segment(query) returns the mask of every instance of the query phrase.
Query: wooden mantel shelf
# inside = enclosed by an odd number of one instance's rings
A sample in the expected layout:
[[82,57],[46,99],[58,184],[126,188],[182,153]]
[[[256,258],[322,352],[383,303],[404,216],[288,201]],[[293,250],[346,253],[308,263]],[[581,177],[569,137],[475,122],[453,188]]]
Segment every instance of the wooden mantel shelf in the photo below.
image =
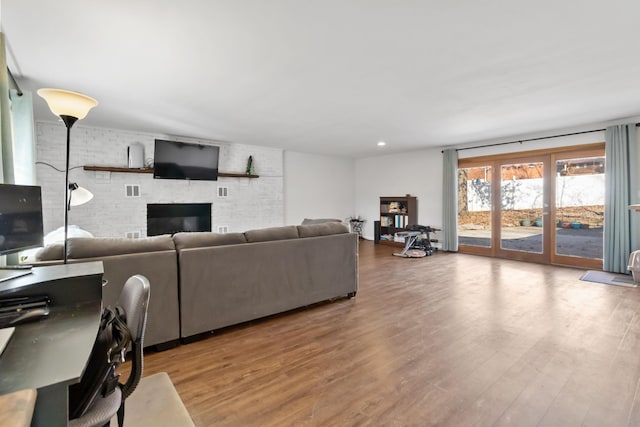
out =
[[[99,166],[95,166],[85,165],[82,169],[89,171],[117,172],[120,173],[153,173],[153,168],[131,168],[121,167]],[[259,175],[248,174],[238,173],[230,173],[218,172],[219,177],[249,178],[259,178]]]

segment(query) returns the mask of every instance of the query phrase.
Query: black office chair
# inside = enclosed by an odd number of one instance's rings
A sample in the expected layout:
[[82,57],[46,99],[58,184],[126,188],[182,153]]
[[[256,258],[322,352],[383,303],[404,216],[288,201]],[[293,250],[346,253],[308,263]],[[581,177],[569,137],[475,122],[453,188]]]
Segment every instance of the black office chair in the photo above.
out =
[[69,427],[93,427],[108,426],[114,415],[118,415],[118,424],[122,427],[124,419],[124,405],[126,400],[133,392],[139,383],[143,372],[143,340],[146,324],[150,290],[149,281],[143,275],[134,275],[127,280],[118,299],[117,305],[123,308],[126,314],[126,322],[131,334],[131,348],[132,362],[130,375],[124,384],[118,384],[114,392],[105,397],[99,396],[83,416],[69,421]]

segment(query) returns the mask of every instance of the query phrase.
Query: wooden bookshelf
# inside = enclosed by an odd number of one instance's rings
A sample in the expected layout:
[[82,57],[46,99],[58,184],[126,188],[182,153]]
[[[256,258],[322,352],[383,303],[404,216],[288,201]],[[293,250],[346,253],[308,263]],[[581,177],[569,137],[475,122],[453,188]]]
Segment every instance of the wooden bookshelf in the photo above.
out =
[[[130,168],[122,167],[100,166],[85,165],[82,169],[89,171],[101,171],[105,172],[128,173],[153,173],[153,168]],[[238,173],[230,173],[218,172],[218,177],[245,178],[259,178],[259,175],[248,174]]]
[[380,197],[380,243],[400,246],[404,246],[404,243],[394,242],[392,237],[386,240],[381,237],[386,236],[392,236],[396,233],[405,229],[408,225],[417,224],[417,198],[412,196],[403,196],[399,197]]

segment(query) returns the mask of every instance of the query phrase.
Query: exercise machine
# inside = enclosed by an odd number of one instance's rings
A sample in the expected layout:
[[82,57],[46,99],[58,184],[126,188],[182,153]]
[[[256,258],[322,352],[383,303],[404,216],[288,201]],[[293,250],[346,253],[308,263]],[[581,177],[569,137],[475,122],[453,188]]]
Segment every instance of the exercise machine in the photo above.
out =
[[404,231],[398,232],[397,235],[405,238],[405,246],[400,253],[394,253],[393,256],[406,257],[419,257],[430,256],[438,249],[430,244],[433,243],[437,243],[438,239],[431,239],[430,234],[441,230],[427,226],[414,224],[406,227]]

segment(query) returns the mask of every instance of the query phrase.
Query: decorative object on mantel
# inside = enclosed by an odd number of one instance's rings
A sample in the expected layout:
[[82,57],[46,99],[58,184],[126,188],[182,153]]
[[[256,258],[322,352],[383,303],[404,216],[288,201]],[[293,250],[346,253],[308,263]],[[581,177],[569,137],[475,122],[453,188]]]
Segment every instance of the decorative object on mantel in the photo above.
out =
[[69,172],[70,129],[76,121],[84,118],[92,108],[99,104],[96,100],[83,94],[66,90],[46,88],[37,90],[38,95],[42,97],[47,103],[53,114],[60,117],[66,127],[66,156],[65,179],[64,228],[65,226],[64,247],[63,262],[67,265],[67,242],[68,220],[68,210],[70,193]]
[[[86,165],[82,168],[87,171],[117,172],[118,173],[153,173],[153,168],[142,168],[142,169],[122,167],[101,166],[93,165]],[[230,173],[218,172],[218,177],[245,178],[259,178],[259,175],[248,175],[244,173]]]
[[251,155],[250,155],[247,162],[246,172],[245,170],[246,175],[254,175],[255,173],[253,165],[253,159]]
[[136,142],[127,147],[128,168],[135,168],[140,169],[145,167],[144,147],[140,142]]

